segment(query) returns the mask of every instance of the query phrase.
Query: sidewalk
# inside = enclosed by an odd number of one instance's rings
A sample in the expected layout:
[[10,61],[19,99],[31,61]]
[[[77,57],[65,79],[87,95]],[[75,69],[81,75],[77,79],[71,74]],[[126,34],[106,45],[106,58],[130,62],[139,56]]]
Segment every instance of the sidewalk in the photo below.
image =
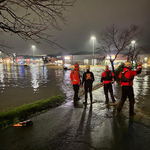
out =
[[81,97],[81,99],[75,108],[72,101],[39,115],[30,119],[33,121],[33,126],[25,127],[17,127],[19,128],[11,127],[0,131],[0,149],[3,150],[102,150],[106,149],[113,150],[138,150],[136,149],[145,150],[149,150],[150,144],[150,128],[144,125],[134,121],[125,116],[123,112],[118,116],[115,111],[116,109],[114,105],[109,108],[107,108],[104,103],[104,96],[105,95],[101,94],[103,89],[101,88],[93,91],[94,102],[91,108],[89,104],[85,110],[82,104],[84,100],[84,96]]

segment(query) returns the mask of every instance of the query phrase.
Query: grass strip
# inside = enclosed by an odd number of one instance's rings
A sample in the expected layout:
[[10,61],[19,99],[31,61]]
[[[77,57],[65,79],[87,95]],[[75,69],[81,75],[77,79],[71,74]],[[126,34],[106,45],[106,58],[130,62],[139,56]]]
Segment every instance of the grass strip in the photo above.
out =
[[5,128],[20,121],[22,121],[35,114],[39,114],[39,112],[43,112],[41,111],[56,107],[57,106],[58,106],[64,102],[64,97],[63,95],[59,95],[57,96],[53,96],[45,100],[44,99],[42,100],[37,101],[33,103],[31,103],[17,107],[11,110],[2,112],[1,114],[0,112],[0,128]]

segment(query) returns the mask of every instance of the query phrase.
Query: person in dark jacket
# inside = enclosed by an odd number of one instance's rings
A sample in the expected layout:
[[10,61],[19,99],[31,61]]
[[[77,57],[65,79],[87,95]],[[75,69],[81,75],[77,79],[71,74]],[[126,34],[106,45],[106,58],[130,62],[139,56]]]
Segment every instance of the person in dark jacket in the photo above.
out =
[[122,73],[121,71],[119,75],[120,81],[120,83],[122,87],[122,95],[121,100],[119,104],[117,109],[118,113],[121,111],[124,104],[124,101],[125,103],[127,96],[129,99],[129,114],[132,115],[134,114],[134,105],[135,101],[134,97],[133,84],[134,76],[141,73],[142,67],[142,63],[139,63],[138,68],[137,70],[133,71],[131,69],[131,64],[128,62],[126,62]]
[[79,89],[80,83],[81,82],[80,79],[79,69],[79,65],[80,64],[76,63],[74,65],[74,71],[73,69],[70,75],[70,78],[73,86],[74,94],[74,102],[77,102],[80,98],[78,96]]
[[86,67],[86,71],[83,75],[81,87],[83,88],[83,84],[84,84],[85,96],[85,101],[86,102],[82,103],[86,105],[87,103],[87,99],[88,95],[87,97],[88,90],[90,94],[91,105],[92,103],[93,98],[92,95],[92,85],[94,81],[94,75],[91,71],[90,73],[90,67],[88,64]]
[[101,88],[104,84],[104,91],[106,100],[105,103],[106,104],[107,104],[109,103],[108,90],[111,96],[112,102],[115,103],[116,101],[113,94],[112,83],[113,81],[114,83],[114,74],[111,70],[110,72],[108,65],[105,66],[105,71],[102,73],[101,78]]

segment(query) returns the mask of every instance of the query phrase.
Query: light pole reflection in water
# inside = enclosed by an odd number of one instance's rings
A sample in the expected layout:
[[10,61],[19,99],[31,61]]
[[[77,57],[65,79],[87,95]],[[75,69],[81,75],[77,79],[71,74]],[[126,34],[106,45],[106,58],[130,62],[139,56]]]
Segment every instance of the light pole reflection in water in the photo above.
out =
[[43,72],[42,69],[40,74],[43,76],[43,77],[44,81],[43,79],[44,84],[47,83],[48,80],[47,79],[48,75],[47,77],[47,68],[44,64],[43,68]]
[[4,83],[4,69],[3,64],[0,64],[0,82],[3,83]]
[[39,86],[39,72],[40,74],[39,67],[36,65],[30,65],[30,70],[32,79],[31,77],[31,86],[32,86],[34,91],[38,91],[37,90]]

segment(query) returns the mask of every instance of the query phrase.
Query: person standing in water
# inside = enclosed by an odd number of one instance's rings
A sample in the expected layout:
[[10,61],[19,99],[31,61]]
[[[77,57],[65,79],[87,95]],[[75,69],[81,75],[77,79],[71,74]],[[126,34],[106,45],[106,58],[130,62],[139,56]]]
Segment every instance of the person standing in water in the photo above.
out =
[[79,87],[81,82],[80,78],[79,69],[79,65],[80,64],[76,63],[74,65],[74,70],[71,71],[70,78],[73,86],[74,94],[74,103],[78,101],[80,98],[78,97]]
[[110,72],[108,65],[105,66],[105,71],[102,73],[101,78],[101,87],[104,86],[104,91],[106,100],[105,103],[106,104],[107,104],[109,103],[108,90],[111,96],[112,102],[115,103],[116,101],[113,94],[112,83],[113,81],[114,83],[114,74],[111,70]]
[[120,82],[122,89],[122,95],[121,100],[117,109],[118,113],[120,113],[120,111],[121,111],[125,101],[126,101],[127,97],[129,98],[129,115],[134,115],[134,105],[135,101],[134,97],[133,84],[134,76],[141,73],[142,67],[142,63],[139,63],[138,68],[137,70],[133,71],[131,70],[131,66],[130,62],[126,62],[125,64],[122,73],[121,71],[119,75],[120,81]]
[[93,99],[92,94],[92,86],[95,79],[94,80],[94,75],[91,71],[90,73],[90,67],[88,64],[86,67],[86,72],[84,72],[82,80],[81,88],[82,86],[82,89],[84,84],[85,96],[85,101],[86,102],[82,103],[86,105],[87,104],[88,92],[89,90],[90,96],[91,105],[92,103]]

